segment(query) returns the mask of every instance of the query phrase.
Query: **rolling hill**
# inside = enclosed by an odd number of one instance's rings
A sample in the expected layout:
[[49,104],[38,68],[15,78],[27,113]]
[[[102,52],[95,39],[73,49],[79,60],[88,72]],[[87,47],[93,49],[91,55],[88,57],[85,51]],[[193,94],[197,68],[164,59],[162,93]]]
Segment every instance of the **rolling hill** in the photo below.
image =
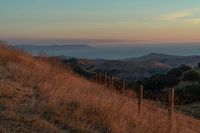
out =
[[130,58],[126,60],[131,61],[143,62],[150,61],[157,61],[164,64],[168,65],[172,67],[177,67],[181,65],[182,64],[188,65],[193,67],[200,62],[200,57],[199,55],[189,56],[184,56],[170,55],[158,53],[150,53],[150,54],[140,57],[134,58]]
[[79,59],[78,63],[76,65],[83,69],[87,71],[98,72],[103,72],[101,73],[107,72],[108,75],[111,75],[116,77],[116,78],[128,80],[135,80],[142,79],[146,77],[150,77],[152,75],[159,73],[164,73],[171,69],[171,66],[161,63],[157,61],[146,61],[142,62],[132,61],[114,60],[93,60],[83,59]]
[[[34,132],[65,133],[131,133],[135,132],[140,133],[169,133],[169,119],[167,111],[156,104],[147,100],[144,101],[143,105],[143,109],[140,115],[138,113],[137,99],[135,97],[128,95],[123,96],[112,89],[106,89],[100,85],[89,81],[73,73],[70,69],[65,67],[56,60],[50,59],[47,57],[41,57],[35,58],[28,54],[20,50],[16,50],[2,44],[0,46],[0,132],[13,133],[11,132],[27,133]],[[187,126],[187,122],[185,122],[181,119],[193,121],[197,123],[198,121],[178,113],[177,112],[174,121],[174,132],[178,130],[183,133],[198,132],[191,129]]]
[[128,81],[139,80],[150,77],[153,75],[158,74],[164,74],[173,68],[181,66],[182,64],[187,65],[195,68],[200,61],[200,56],[181,56],[162,54],[156,53],[152,53],[144,56],[131,58],[127,59],[117,60],[95,59],[77,59],[78,61],[76,65],[86,71],[97,72],[102,72],[102,73],[106,72],[110,75],[117,77],[115,78],[123,79]]

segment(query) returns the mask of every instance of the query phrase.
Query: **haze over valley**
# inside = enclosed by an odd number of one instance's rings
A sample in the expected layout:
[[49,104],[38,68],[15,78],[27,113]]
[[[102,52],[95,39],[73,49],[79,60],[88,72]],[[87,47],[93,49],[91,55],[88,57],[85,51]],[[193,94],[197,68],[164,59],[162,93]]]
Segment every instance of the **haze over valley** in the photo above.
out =
[[100,44],[76,43],[66,43],[64,42],[60,43],[53,41],[54,42],[40,43],[42,42],[35,43],[29,42],[24,43],[22,42],[18,43],[14,42],[10,43],[11,44],[18,48],[24,49],[25,50],[35,55],[40,55],[38,54],[44,53],[50,56],[58,56],[73,57],[78,58],[97,59],[123,59],[137,57],[144,56],[152,53],[156,53],[172,55],[189,56],[196,55],[200,55],[200,47],[199,43],[174,43],[148,44],[139,43],[129,44],[123,43],[119,44]]

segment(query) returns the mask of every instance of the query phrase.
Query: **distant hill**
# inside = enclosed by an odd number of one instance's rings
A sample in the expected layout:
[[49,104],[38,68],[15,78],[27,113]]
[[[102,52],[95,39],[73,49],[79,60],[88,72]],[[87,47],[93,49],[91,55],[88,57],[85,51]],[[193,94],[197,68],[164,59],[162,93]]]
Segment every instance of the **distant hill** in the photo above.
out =
[[50,51],[50,49],[54,50],[67,49],[65,50],[76,49],[90,49],[94,48],[88,45],[82,44],[66,44],[64,45],[15,45],[14,47],[23,49],[27,50],[32,49],[37,49],[44,50],[49,49]]
[[200,61],[200,56],[198,55],[190,56],[186,56],[170,55],[158,53],[151,53],[149,54],[144,56],[131,58],[127,59],[129,61],[145,62],[148,61],[157,61],[164,64],[168,65],[172,67],[176,67],[181,65],[182,64],[188,65],[192,67],[196,66]]
[[22,49],[34,55],[38,55],[45,54],[51,56],[75,56],[79,54],[76,54],[82,51],[90,51],[94,49],[94,47],[88,45],[82,44],[71,44],[55,45],[43,45],[45,44],[41,45],[35,44],[29,45],[23,44],[25,45],[14,45],[15,48]]
[[132,80],[136,80],[145,78],[157,74],[164,74],[174,67],[178,67],[183,64],[193,67],[197,66],[197,65],[200,61],[200,56],[184,56],[170,55],[158,53],[152,53],[144,56],[131,58],[122,60],[118,60],[94,59],[78,59],[78,64],[77,62],[78,67],[79,67],[87,71],[106,72],[110,75],[114,75],[116,77],[121,79]]
[[146,55],[136,58],[131,58],[132,60],[136,59],[137,60],[143,61],[150,60],[165,59],[167,58],[168,59],[178,58],[182,56],[172,55],[165,54],[159,53],[151,53],[147,55]]
[[146,77],[150,77],[152,75],[159,73],[164,73],[171,69],[171,66],[161,63],[157,61],[145,61],[141,62],[133,61],[113,60],[105,60],[99,59],[95,60],[85,59],[78,59],[78,61],[75,65],[81,68],[86,71],[97,72],[103,72],[101,73],[107,72],[108,75],[112,75],[116,77],[116,78],[128,80],[135,80],[142,79]]

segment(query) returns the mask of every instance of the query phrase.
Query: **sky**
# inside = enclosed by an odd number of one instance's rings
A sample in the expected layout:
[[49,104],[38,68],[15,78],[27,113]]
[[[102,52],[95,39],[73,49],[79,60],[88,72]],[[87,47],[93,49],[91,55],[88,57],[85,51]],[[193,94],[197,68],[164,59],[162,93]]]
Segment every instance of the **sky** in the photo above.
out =
[[85,40],[119,42],[123,41],[124,42],[200,42],[200,0],[0,0],[0,39],[52,39]]

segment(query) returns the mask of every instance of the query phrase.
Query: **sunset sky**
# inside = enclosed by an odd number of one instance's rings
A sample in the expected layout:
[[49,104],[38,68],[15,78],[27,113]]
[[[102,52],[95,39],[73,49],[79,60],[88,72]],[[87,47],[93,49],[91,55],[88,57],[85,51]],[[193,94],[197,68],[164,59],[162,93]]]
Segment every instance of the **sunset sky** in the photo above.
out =
[[132,42],[138,41],[147,42],[200,42],[200,0],[0,0],[0,39],[67,39],[82,40],[89,39]]

